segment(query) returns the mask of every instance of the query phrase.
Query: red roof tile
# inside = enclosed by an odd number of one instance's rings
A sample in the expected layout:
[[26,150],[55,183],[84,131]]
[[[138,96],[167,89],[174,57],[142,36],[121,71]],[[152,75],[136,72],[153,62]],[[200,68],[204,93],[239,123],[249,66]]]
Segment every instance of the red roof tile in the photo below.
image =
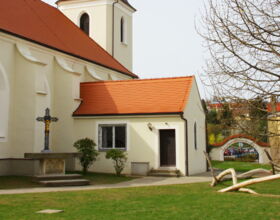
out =
[[133,77],[137,77],[122,65],[94,41],[90,38],[65,16],[57,9],[39,0],[0,0],[0,31],[15,35],[20,37],[68,54],[118,71]]
[[[276,112],[280,112],[280,103],[278,103],[280,102],[276,103]],[[270,103],[267,105],[268,112],[272,112],[272,107]]]
[[260,141],[259,141],[255,138],[245,134],[236,134],[238,135],[233,135],[226,138],[222,141],[218,143],[212,144],[213,147],[220,147],[222,146],[231,140],[235,139],[240,138],[248,139],[256,143],[260,146],[265,147],[269,147],[269,143],[264,142]]
[[176,113],[182,113],[186,105],[194,79],[194,75],[189,77],[166,78],[158,79],[130,80],[122,81],[107,81],[87,83],[81,83],[81,97],[83,101],[73,115],[76,116],[103,115],[118,115],[141,114],[153,114]]

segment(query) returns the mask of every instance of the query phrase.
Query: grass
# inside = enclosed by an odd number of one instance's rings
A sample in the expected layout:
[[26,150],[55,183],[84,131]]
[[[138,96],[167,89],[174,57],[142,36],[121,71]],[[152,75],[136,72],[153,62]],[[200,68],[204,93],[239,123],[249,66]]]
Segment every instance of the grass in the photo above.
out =
[[[127,188],[125,189],[111,189],[91,191],[67,192],[36,194],[10,195],[0,195],[0,219],[11,220],[40,220],[44,219],[61,220],[77,220],[81,219],[86,220],[124,220],[128,219],[135,220],[146,220],[155,219],[168,220],[193,219],[198,220],[203,219],[212,220],[210,219],[227,220],[234,219],[259,220],[269,220],[280,219],[280,198],[255,196],[242,193],[216,193],[218,189],[231,184],[227,182],[214,188],[209,187],[209,183],[203,183],[154,187]],[[279,187],[280,181],[265,183],[254,186],[258,192],[273,193],[280,195],[280,191]],[[60,209],[65,211],[62,213],[50,215],[36,214],[36,212],[43,209]]]
[[[222,220],[240,219],[253,220],[273,220],[280,219],[280,180],[256,184],[248,187],[262,194],[267,194],[267,196],[257,196],[244,193],[235,192],[229,193],[217,193],[219,189],[232,185],[231,181],[222,182],[214,188],[209,187],[209,183],[202,183],[167,186],[159,186],[119,189],[111,189],[90,191],[46,193],[38,194],[6,195],[0,195],[0,219],[10,220],[46,220],[50,219],[55,220],[77,220],[81,219],[86,220],[127,220],[142,220],[159,219],[164,220],[205,219],[209,220],[213,219]],[[89,173],[85,177],[91,180],[93,184],[111,184],[133,179],[130,177],[118,177],[108,174]],[[220,162],[214,161],[214,166],[221,169],[225,169],[231,167],[243,172],[257,167],[270,168],[259,164],[236,162]],[[57,209],[64,210],[63,213],[48,215],[35,213],[44,209]],[[9,182],[15,182],[17,177],[6,178],[2,178],[7,186]],[[18,178],[17,181],[29,181],[28,179]],[[270,196],[272,194],[279,196]]]
[[0,176],[0,189],[5,189],[28,188],[41,187],[41,185],[32,181],[32,177],[28,177],[14,176]]
[[270,170],[271,168],[271,166],[270,165],[254,163],[255,162],[247,162],[229,161],[212,161],[212,164],[214,168],[220,169],[224,170],[229,168],[233,168],[238,172],[246,172],[253,169],[262,168]]
[[[83,178],[90,180],[92,186],[93,185],[110,184],[115,184],[131,180],[135,179],[137,177],[125,176],[117,176],[114,174],[95,173],[88,173],[84,175],[83,176]],[[82,174],[81,172],[76,172],[74,173]]]
[[[32,177],[28,177],[10,176],[0,176],[0,189],[9,189],[26,188],[43,187],[43,186],[37,183],[33,182]],[[85,175],[83,175],[83,178],[90,180],[92,186],[93,185],[110,184],[114,184],[135,179],[135,177],[131,177],[123,176],[117,177],[116,175],[112,174],[93,173],[89,173]]]

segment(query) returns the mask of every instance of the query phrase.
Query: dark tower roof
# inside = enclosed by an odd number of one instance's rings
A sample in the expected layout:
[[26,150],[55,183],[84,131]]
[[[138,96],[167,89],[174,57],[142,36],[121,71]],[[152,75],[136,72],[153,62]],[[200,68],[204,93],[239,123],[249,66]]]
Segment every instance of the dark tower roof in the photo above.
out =
[[136,9],[126,0],[121,0],[121,1],[130,7],[134,10],[136,11]]

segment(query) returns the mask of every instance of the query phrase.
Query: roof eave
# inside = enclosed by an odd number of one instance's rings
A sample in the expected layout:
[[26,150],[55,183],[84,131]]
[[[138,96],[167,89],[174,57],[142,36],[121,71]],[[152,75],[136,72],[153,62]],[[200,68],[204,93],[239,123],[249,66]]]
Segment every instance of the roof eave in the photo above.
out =
[[[135,12],[138,10],[132,6],[128,1],[124,0],[121,1]],[[67,2],[67,0],[58,0],[54,3],[57,5],[60,3],[65,2]]]
[[178,115],[178,116],[182,115],[183,112],[157,112],[153,113],[125,113],[117,114],[119,113],[103,114],[77,114],[73,113],[72,117],[95,117],[118,116],[147,116],[152,115],[150,116],[157,115]]
[[92,60],[90,60],[88,59],[75,54],[70,53],[66,51],[56,48],[51,46],[34,40],[14,33],[0,28],[0,32],[2,32],[6,34],[12,35],[14,36],[33,43],[38,44],[42,46],[46,47],[50,49],[58,51],[63,53],[77,58],[88,62],[93,63],[106,68],[116,71],[120,73],[128,76],[134,78],[139,78],[138,76],[132,73],[129,73],[121,71],[111,67],[105,65]]

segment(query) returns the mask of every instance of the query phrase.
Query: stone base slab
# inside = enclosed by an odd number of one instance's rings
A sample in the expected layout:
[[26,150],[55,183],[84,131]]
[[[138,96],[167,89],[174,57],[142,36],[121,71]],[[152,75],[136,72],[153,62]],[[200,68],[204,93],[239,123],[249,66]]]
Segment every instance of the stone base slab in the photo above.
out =
[[65,174],[65,159],[41,159],[40,161],[40,165],[41,175],[58,174]]
[[[0,176],[34,176],[41,175],[42,171],[41,170],[41,163],[39,159],[34,159],[14,158],[3,158],[1,159],[0,160]],[[67,171],[75,171],[75,166],[74,159],[65,160],[66,164],[65,166]]]

